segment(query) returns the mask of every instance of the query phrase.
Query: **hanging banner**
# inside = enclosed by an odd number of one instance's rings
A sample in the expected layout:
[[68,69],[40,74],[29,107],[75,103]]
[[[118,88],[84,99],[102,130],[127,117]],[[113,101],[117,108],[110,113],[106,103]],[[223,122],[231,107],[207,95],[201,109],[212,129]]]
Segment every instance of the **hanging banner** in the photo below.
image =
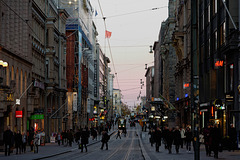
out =
[[77,100],[78,96],[77,98],[77,92],[73,92],[73,111],[77,111]]

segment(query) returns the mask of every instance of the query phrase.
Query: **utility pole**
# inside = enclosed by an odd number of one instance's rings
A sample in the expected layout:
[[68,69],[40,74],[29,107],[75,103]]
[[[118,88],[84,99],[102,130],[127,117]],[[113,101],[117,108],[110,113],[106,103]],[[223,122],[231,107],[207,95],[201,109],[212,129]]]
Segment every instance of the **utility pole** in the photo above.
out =
[[199,69],[198,56],[198,0],[191,0],[191,96],[192,124],[192,130],[194,137],[193,143],[194,147],[194,159],[196,160],[200,160],[199,137],[199,97],[199,91],[198,93],[199,87],[199,72],[198,67]]

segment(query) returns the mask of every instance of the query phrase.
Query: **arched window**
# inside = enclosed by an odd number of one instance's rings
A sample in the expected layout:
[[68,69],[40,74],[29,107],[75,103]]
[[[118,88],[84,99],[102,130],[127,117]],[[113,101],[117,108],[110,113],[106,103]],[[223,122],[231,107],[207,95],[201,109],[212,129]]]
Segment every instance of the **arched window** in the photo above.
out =
[[10,83],[10,78],[9,69],[9,65],[6,69],[6,85],[8,85],[9,87]]
[[23,72],[21,68],[20,82],[20,94],[24,93],[23,92]]
[[25,72],[24,79],[24,92],[26,90],[27,86],[27,72]]
[[16,80],[16,93],[19,93],[19,72],[17,67],[15,78]]
[[12,66],[11,76],[11,80],[14,80],[14,67]]

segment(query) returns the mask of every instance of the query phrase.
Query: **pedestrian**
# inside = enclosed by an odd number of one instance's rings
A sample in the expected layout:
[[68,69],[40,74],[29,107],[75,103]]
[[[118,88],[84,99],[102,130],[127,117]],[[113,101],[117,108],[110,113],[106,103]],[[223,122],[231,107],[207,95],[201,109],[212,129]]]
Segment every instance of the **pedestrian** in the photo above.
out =
[[218,124],[214,124],[214,126],[211,130],[210,134],[212,138],[212,147],[214,154],[214,158],[218,159],[219,145],[221,140],[220,131],[220,130],[217,125]]
[[12,146],[13,134],[13,133],[10,129],[10,125],[9,127],[8,125],[7,130],[4,131],[3,138],[4,143],[5,147],[5,156],[8,156],[6,155],[10,156],[10,150]]
[[156,152],[159,152],[159,148],[161,145],[162,132],[161,131],[159,127],[157,127],[157,129],[154,134],[154,138],[156,150]]
[[203,133],[204,137],[204,141],[206,154],[207,156],[211,156],[211,148],[210,148],[212,140],[210,136],[210,134],[211,126],[209,125],[208,124],[207,128],[204,128]]
[[64,145],[65,136],[65,132],[64,129],[61,133],[62,139],[62,145]]
[[178,126],[177,126],[173,134],[174,136],[174,143],[177,155],[179,152],[179,148],[181,144],[181,134]]
[[152,147],[155,142],[154,139],[155,130],[154,129],[150,129],[149,133],[148,133],[150,136],[149,140],[150,140],[151,145]]
[[59,146],[60,146],[60,144],[62,137],[59,131],[58,134],[56,136],[57,141]]
[[34,135],[33,144],[33,149],[34,147],[33,151],[34,149],[34,153],[38,153],[38,147],[40,138],[40,134],[38,134],[37,130]]
[[18,130],[15,136],[15,142],[16,154],[18,154],[18,151],[20,155],[21,153],[22,139],[22,134],[21,136],[20,130]]
[[117,140],[118,136],[121,140],[121,134],[119,129],[118,128],[118,132],[116,138]]
[[102,145],[100,149],[102,150],[104,146],[105,143],[106,145],[106,150],[108,150],[108,142],[110,138],[110,137],[106,131],[102,131],[102,141],[101,139]]
[[186,138],[186,144],[187,152],[191,152],[191,147],[192,137],[192,133],[189,127],[187,127],[186,130],[185,134]]
[[180,127],[181,141],[181,148],[183,148],[183,144],[185,144],[185,137],[186,139],[185,133],[185,129],[181,127]]
[[165,126],[162,132],[162,136],[165,149],[167,149],[167,139],[166,141],[167,137],[167,134],[169,130],[167,126]]
[[167,148],[169,152],[170,155],[172,152],[172,146],[174,137],[172,136],[174,136],[173,133],[172,128],[168,128],[170,129],[168,131],[167,129],[165,135],[166,133],[166,138],[165,136],[167,144]]
[[23,132],[22,135],[22,152],[25,153],[26,151],[27,140],[27,136],[26,133]]
[[75,135],[75,141],[78,145],[78,149],[81,149],[81,142],[80,141],[81,133],[80,129],[78,129]]
[[33,147],[34,135],[34,129],[32,126],[29,131],[28,140],[28,141],[31,151],[33,151]]
[[85,149],[87,153],[87,146],[86,146],[89,142],[88,137],[89,139],[89,132],[86,126],[82,131],[81,136],[81,152],[83,152],[83,147],[84,145]]
[[67,134],[67,138],[69,146],[72,147],[73,137],[72,131],[70,130],[68,130]]
[[234,151],[237,145],[237,132],[234,126],[232,125],[234,124],[230,124],[230,127],[228,131],[229,141],[230,141],[229,144],[230,142],[229,151],[232,151],[230,150]]

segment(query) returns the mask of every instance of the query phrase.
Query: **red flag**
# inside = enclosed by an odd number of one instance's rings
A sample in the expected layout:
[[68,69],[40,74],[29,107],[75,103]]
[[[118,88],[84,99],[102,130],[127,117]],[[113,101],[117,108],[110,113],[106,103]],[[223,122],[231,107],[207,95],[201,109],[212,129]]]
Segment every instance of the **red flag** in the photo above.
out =
[[110,38],[112,33],[113,32],[110,32],[106,30],[105,33],[105,38]]

